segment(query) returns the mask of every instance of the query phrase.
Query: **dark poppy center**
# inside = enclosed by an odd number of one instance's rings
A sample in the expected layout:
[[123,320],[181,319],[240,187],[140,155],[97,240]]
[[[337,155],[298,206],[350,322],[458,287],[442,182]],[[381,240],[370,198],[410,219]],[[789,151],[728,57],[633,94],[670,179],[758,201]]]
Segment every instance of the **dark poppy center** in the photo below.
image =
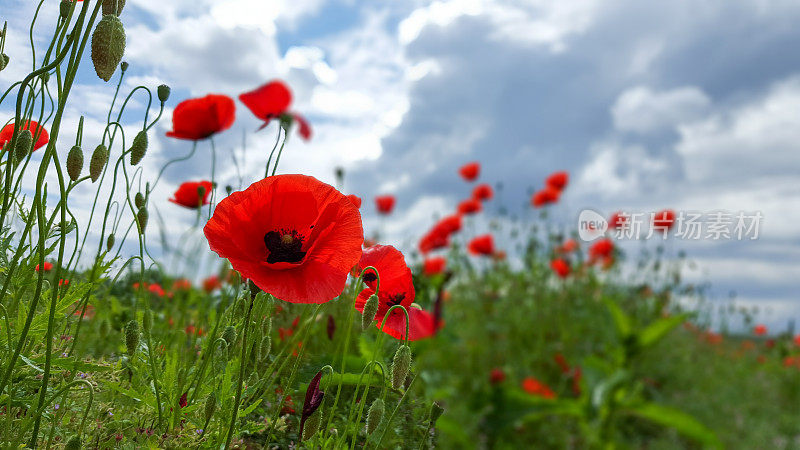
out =
[[279,231],[270,231],[264,235],[264,242],[269,253],[267,260],[268,263],[276,263],[281,262],[296,263],[302,261],[306,254],[302,249],[303,241],[303,236],[299,234],[296,230],[281,230]]
[[377,276],[373,271],[369,271],[363,275],[363,278],[364,282],[370,283],[375,281],[377,280]]
[[396,294],[390,295],[386,302],[387,306],[387,307],[391,308],[393,306],[399,305],[405,298],[405,293],[400,293]]

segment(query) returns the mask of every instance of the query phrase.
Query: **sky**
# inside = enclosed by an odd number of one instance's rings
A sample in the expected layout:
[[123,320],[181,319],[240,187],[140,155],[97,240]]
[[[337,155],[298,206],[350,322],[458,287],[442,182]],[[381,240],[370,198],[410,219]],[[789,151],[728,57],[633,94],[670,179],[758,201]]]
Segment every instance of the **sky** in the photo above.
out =
[[[173,90],[161,121],[150,134],[150,148],[143,164],[144,180],[152,180],[167,160],[187,154],[191,144],[163,136],[171,127],[171,109],[183,99],[217,93],[234,97],[277,77],[286,81],[294,91],[293,108],[311,120],[315,137],[307,143],[292,135],[280,164],[280,173],[305,173],[334,184],[334,166],[346,169],[343,191],[361,196],[366,234],[381,231],[382,240],[409,250],[435,219],[450,212],[472,189],[458,177],[457,167],[472,160],[482,163],[481,181],[503,186],[490,211],[508,211],[496,220],[512,224],[540,220],[528,207],[530,195],[553,170],[569,171],[570,186],[548,215],[565,232],[576,229],[578,212],[587,207],[606,215],[618,210],[651,212],[666,208],[682,211],[758,212],[763,216],[757,240],[674,240],[666,244],[668,256],[684,251],[692,262],[682,269],[686,282],[709,286],[708,299],[761,310],[760,320],[777,330],[785,328],[788,320],[800,318],[800,229],[800,53],[800,4],[795,0],[640,1],[636,0],[451,0],[447,1],[337,0],[128,0],[122,18],[127,34],[126,60],[130,65],[122,90],[167,83]],[[233,128],[215,137],[215,181],[239,189],[258,179],[275,138],[275,125],[256,133],[259,122],[237,101],[237,120]],[[201,233],[184,233],[197,216],[165,201],[182,181],[210,178],[211,144],[202,142],[193,159],[170,166],[151,195],[150,205],[158,213],[153,228],[170,243],[195,241]],[[67,110],[59,151],[66,155],[80,115],[86,116],[85,141],[98,142],[116,82],[100,82],[87,59],[80,73]],[[13,62],[0,76],[2,90],[30,69],[27,29],[37,3],[26,0],[0,0],[9,28],[6,50]],[[33,36],[39,50],[47,44],[57,13],[57,1],[46,0]],[[137,94],[122,121],[130,137],[141,124],[146,98]],[[398,205],[390,220],[377,218],[371,198],[386,193],[397,195]],[[79,220],[87,220],[94,190],[87,185],[75,190],[72,203]],[[212,271],[216,262],[201,244],[189,250],[201,264],[170,266],[176,270]],[[621,242],[632,256],[659,243]],[[466,232],[475,234],[488,231],[488,218],[475,219]],[[8,101],[0,106],[3,117],[12,113]],[[149,243],[158,252],[158,238]]]

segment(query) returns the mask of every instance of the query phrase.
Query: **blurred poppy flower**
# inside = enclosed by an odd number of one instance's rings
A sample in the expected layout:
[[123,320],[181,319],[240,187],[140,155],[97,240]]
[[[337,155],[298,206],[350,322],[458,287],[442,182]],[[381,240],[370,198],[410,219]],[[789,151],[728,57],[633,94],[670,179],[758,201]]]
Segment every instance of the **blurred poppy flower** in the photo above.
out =
[[535,208],[539,208],[546,205],[550,204],[555,203],[559,200],[561,192],[549,186],[539,191],[538,191],[532,196],[531,203]]
[[565,278],[569,276],[571,270],[569,265],[564,259],[558,258],[551,261],[551,267],[554,272],[561,278]]
[[473,238],[468,244],[468,249],[471,254],[476,255],[483,255],[490,256],[495,252],[493,238],[492,234],[486,234]]
[[448,247],[450,245],[449,236],[435,229],[430,231],[422,237],[418,245],[419,250],[423,255],[437,249]]
[[67,279],[60,279],[58,283],[58,285],[59,287],[64,286],[68,286],[70,281]]
[[800,334],[799,334],[795,336],[793,340],[795,345],[800,346]]
[[[53,268],[53,264],[47,261],[46,260],[43,264],[43,271],[47,272],[51,270]],[[35,271],[37,271],[37,273],[40,269],[40,267],[38,263],[35,267]]]
[[475,199],[469,199],[461,202],[458,206],[458,213],[464,215],[469,215],[474,214],[481,211],[482,207],[480,201]]
[[593,262],[600,259],[607,258],[611,256],[614,250],[614,244],[612,240],[607,238],[603,238],[594,243],[589,249],[588,253],[590,261]]
[[578,242],[574,239],[567,239],[561,246],[557,247],[556,252],[561,253],[567,254],[573,252],[579,248]]
[[445,270],[447,260],[443,257],[429,257],[431,258],[426,258],[424,262],[423,273],[428,276],[436,275],[441,273]]
[[570,372],[570,367],[565,357],[560,353],[556,353],[554,356],[554,360],[559,367],[562,373],[565,374]]
[[526,377],[522,383],[522,389],[529,394],[538,396],[547,399],[555,399],[556,395],[548,386],[532,377]]
[[163,297],[165,294],[165,292],[161,286],[157,283],[154,283],[147,286],[148,291],[153,294],[159,297]]
[[434,229],[438,232],[443,234],[450,235],[461,230],[462,226],[462,219],[460,215],[455,214],[453,215],[447,216],[438,221],[434,226]]
[[619,211],[612,214],[608,221],[609,228],[614,229],[618,229],[623,227],[627,223],[628,219],[627,215],[620,211]]
[[765,335],[768,331],[766,326],[762,324],[759,324],[754,327],[753,332],[755,335],[760,336]]
[[475,180],[479,176],[480,170],[480,164],[477,162],[471,162],[464,165],[459,169],[459,173],[464,180],[471,182]]
[[229,97],[224,95],[210,94],[204,97],[185,100],[177,105],[172,116],[173,130],[166,133],[167,137],[196,141],[208,138],[231,127],[235,119],[235,102]]
[[654,230],[659,231],[667,232],[674,226],[675,220],[675,212],[669,209],[665,209],[654,214],[653,220],[653,224]]
[[493,368],[490,373],[490,384],[495,385],[502,383],[506,378],[506,374],[502,369],[498,368]]
[[190,209],[196,209],[204,205],[209,205],[209,200],[208,199],[211,193],[213,187],[211,181],[201,181],[197,182],[183,182],[168,201]]
[[343,290],[349,271],[360,260],[363,232],[360,213],[350,200],[334,188],[312,177],[301,175],[278,175],[266,178],[253,184],[244,191],[235,192],[220,202],[204,229],[210,248],[222,257],[228,258],[234,268],[264,291],[280,299],[294,303],[324,303],[339,295]]
[[182,408],[188,406],[188,391],[182,394],[179,400],[179,407]]
[[245,104],[256,117],[264,121],[260,129],[266,127],[272,119],[280,118],[285,121],[296,121],[298,125],[298,132],[303,139],[310,140],[312,132],[310,125],[306,119],[298,114],[288,111],[292,101],[292,95],[290,90],[286,84],[279,80],[273,80],[251,91],[245,92],[239,96],[240,101]]
[[553,172],[545,181],[546,186],[554,189],[558,191],[561,191],[567,186],[569,177],[566,171]]
[[355,195],[351,194],[352,195],[347,195],[347,198],[357,207],[355,208],[360,208],[362,203],[362,199],[359,197]]
[[394,196],[390,195],[384,195],[375,197],[375,202],[377,210],[380,214],[386,215],[391,214],[394,208],[396,200]]
[[192,286],[191,282],[187,279],[183,278],[185,279],[178,279],[173,281],[172,285],[172,289],[173,291],[178,290],[190,290]]
[[222,285],[217,275],[211,275],[203,280],[202,285],[203,289],[206,293],[210,293],[222,287]]
[[[39,135],[33,147],[33,151],[37,150],[42,147],[48,144],[49,140],[49,135],[46,129],[42,127],[35,121],[27,121],[20,129],[20,131],[29,129],[35,139],[38,132]],[[0,131],[0,149],[2,149],[6,143],[11,141],[13,137],[14,127],[15,123],[10,123],[2,128]]]
[[481,184],[476,186],[473,190],[472,194],[472,198],[476,200],[483,201],[492,199],[494,193],[492,187],[488,184]]

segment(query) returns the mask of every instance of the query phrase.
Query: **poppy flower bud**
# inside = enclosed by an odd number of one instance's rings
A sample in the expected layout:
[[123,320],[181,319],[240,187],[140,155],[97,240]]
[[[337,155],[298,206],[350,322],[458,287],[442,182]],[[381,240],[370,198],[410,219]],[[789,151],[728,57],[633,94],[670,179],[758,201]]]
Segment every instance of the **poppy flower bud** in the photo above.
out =
[[106,244],[107,251],[109,251],[114,247],[115,239],[114,234],[110,234],[107,239]]
[[228,195],[230,196],[231,195],[233,191],[233,187],[229,185],[226,185],[225,189],[227,194]]
[[30,153],[33,146],[33,136],[30,130],[24,129],[18,136],[16,145],[15,150],[16,157],[18,161],[22,160]]
[[264,360],[269,354],[271,350],[271,340],[270,336],[267,336],[263,338],[261,345],[261,349],[260,360]]
[[228,347],[232,346],[236,340],[237,334],[236,330],[234,326],[227,326],[223,332],[222,336],[223,340],[227,343]]
[[216,408],[217,400],[215,393],[211,392],[207,398],[205,403],[204,410],[204,414],[205,422],[208,423],[212,417],[214,413]]
[[383,400],[380,398],[376,398],[373,402],[369,409],[366,421],[366,430],[368,435],[372,434],[376,430],[380,424],[384,414],[385,410],[385,406]]
[[140,131],[135,137],[130,149],[131,161],[131,165],[136,165],[142,160],[145,155],[147,151],[148,143],[148,137],[146,131]]
[[120,64],[120,68],[123,73],[126,72],[129,66],[129,64],[125,61],[124,61]]
[[145,200],[144,196],[141,192],[137,192],[134,199],[134,203],[136,207],[142,209],[145,205]]
[[101,144],[97,146],[92,155],[90,162],[89,172],[92,182],[96,182],[99,178],[108,160],[109,154],[107,149],[105,145]]
[[144,334],[148,339],[151,333],[153,317],[152,315],[152,311],[148,309],[144,312],[142,326]]
[[50,78],[50,74],[49,72],[45,72],[41,74],[41,80],[42,80],[44,84],[48,83]]
[[392,383],[392,387],[396,389],[400,388],[404,383],[411,364],[411,349],[406,345],[401,345],[396,352],[394,356],[391,368]]
[[125,5],[126,0],[104,0],[102,7],[103,11],[103,15],[114,14],[119,17]]
[[125,342],[127,350],[129,356],[133,356],[138,348],[140,337],[139,326],[137,321],[131,320],[126,324],[125,329]]
[[444,409],[439,403],[435,402],[433,402],[431,407],[430,414],[430,423],[432,427],[443,413]]
[[7,67],[9,63],[10,59],[10,58],[7,54],[3,53],[1,54],[0,55],[0,71],[1,71]]
[[79,436],[75,435],[69,440],[65,446],[65,450],[80,450],[81,448],[81,440]]
[[139,227],[140,233],[144,234],[148,220],[149,216],[148,212],[146,208],[140,208],[136,216],[136,220]]
[[321,412],[318,411],[308,417],[305,422],[302,435],[302,440],[305,441],[309,439],[315,435],[319,428]]
[[293,116],[290,114],[283,114],[279,117],[279,121],[281,128],[283,128],[286,133],[288,133],[292,125],[293,121]]
[[[118,17],[112,14],[104,15],[93,32],[91,46],[91,58],[93,62],[95,70],[98,76],[105,81],[109,81],[120,62],[124,54],[126,41],[124,26]],[[128,65],[124,64],[123,73]]]
[[60,15],[62,19],[66,19],[68,16],[72,6],[72,2],[68,0],[62,0],[59,6],[60,8]]
[[362,318],[362,329],[366,330],[374,320],[376,316],[379,306],[379,300],[377,295],[373,294],[369,298],[365,304],[363,309]]
[[79,146],[73,146],[69,152],[67,158],[66,164],[67,170],[69,177],[73,182],[77,180],[80,176],[83,167],[84,161],[84,156],[82,150]]
[[262,323],[262,331],[263,335],[267,336],[270,335],[272,328],[272,319],[271,317],[267,317]]
[[159,99],[162,104],[166,102],[167,101],[169,97],[171,92],[171,88],[168,86],[164,84],[157,86],[157,94]]

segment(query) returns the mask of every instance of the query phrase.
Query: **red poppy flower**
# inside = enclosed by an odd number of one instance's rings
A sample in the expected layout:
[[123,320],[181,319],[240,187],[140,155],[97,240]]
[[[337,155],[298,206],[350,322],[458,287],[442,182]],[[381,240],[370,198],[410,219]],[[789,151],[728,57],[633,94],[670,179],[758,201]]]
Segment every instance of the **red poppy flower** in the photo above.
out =
[[426,254],[434,250],[447,247],[450,245],[449,236],[435,229],[433,229],[421,238],[418,247],[422,254]]
[[351,194],[352,195],[347,195],[347,198],[357,207],[355,208],[360,208],[362,203],[362,199],[359,197],[355,195]]
[[464,215],[469,215],[474,214],[481,211],[482,207],[480,201],[475,199],[469,199],[461,202],[458,206],[458,213]]
[[762,324],[759,324],[754,327],[753,331],[755,335],[760,336],[765,335],[768,331],[766,326]]
[[68,286],[69,284],[69,280],[67,279],[60,279],[58,283],[59,288],[60,287],[63,286]]
[[473,190],[472,195],[473,199],[481,201],[489,200],[493,198],[493,191],[492,187],[488,184],[481,184],[476,186]]
[[554,360],[559,367],[563,375],[569,372],[570,372],[570,367],[565,357],[560,353],[556,353],[554,356]]
[[436,223],[433,228],[436,232],[448,235],[450,235],[461,230],[462,226],[462,219],[460,215],[454,214],[443,218]]
[[[39,135],[33,147],[33,152],[49,143],[49,135],[46,129],[42,127],[35,121],[28,121],[21,127],[20,131],[25,129],[30,130],[34,137],[39,133]],[[15,123],[10,123],[2,128],[0,131],[0,149],[2,149],[6,143],[11,141],[13,137],[14,127]]]
[[571,271],[569,264],[563,259],[558,258],[551,261],[551,267],[554,272],[562,279],[568,277]]
[[669,230],[674,226],[675,220],[675,212],[669,209],[665,209],[656,213],[653,218],[653,226],[655,230],[659,230],[665,232]]
[[532,377],[526,377],[522,383],[522,387],[524,391],[532,395],[535,395],[547,399],[555,399],[556,395],[548,386]]
[[607,238],[603,238],[598,241],[591,246],[588,251],[589,258],[593,262],[598,259],[607,258],[611,256],[614,250],[614,242]]
[[566,171],[553,172],[545,181],[546,186],[554,189],[558,191],[562,191],[568,184],[569,176]]
[[172,289],[173,291],[178,290],[190,290],[192,286],[191,282],[187,279],[179,279],[172,282]]
[[800,346],[800,334],[799,334],[795,336],[793,340],[795,345],[798,346]]
[[459,169],[459,173],[463,179],[469,182],[473,181],[479,176],[480,172],[480,164],[477,162],[471,162],[466,164]]
[[492,385],[496,385],[502,383],[506,378],[505,372],[502,369],[498,368],[493,368],[490,373],[490,382]]
[[179,407],[182,408],[188,406],[188,391],[182,394],[179,400]]
[[390,195],[384,195],[375,197],[375,201],[376,207],[379,213],[384,215],[388,215],[392,212],[395,205],[396,200],[394,196]]
[[172,116],[173,130],[166,133],[167,136],[182,139],[195,141],[205,139],[231,127],[235,119],[235,102],[229,97],[224,95],[210,94],[204,97],[185,100],[176,106]]
[[443,257],[433,257],[425,259],[424,264],[423,271],[425,275],[430,276],[436,275],[442,273],[445,269],[447,260]]
[[[53,267],[53,264],[49,262],[45,261],[43,264],[43,270],[46,272],[50,271]],[[40,266],[37,264],[35,267],[35,271],[37,271],[37,273],[40,269]]]
[[196,209],[204,205],[209,205],[209,197],[213,187],[211,181],[200,181],[198,182],[188,182],[182,183],[169,200],[171,202],[190,209]]
[[495,252],[493,238],[492,234],[486,234],[474,238],[469,242],[468,247],[469,252],[475,255],[485,255],[490,256]]
[[211,275],[203,280],[202,285],[203,289],[206,293],[210,293],[222,287],[222,285],[217,275]]
[[159,284],[155,283],[151,284],[147,287],[148,291],[155,295],[159,297],[163,297],[165,295],[165,291],[163,289]]
[[279,80],[273,80],[252,91],[241,94],[239,98],[257,118],[264,120],[264,124],[259,129],[266,127],[272,119],[281,118],[298,123],[298,132],[304,140],[309,140],[312,134],[312,130],[310,124],[303,116],[289,111],[292,100],[292,93],[286,84]]
[[532,197],[531,202],[534,207],[537,208],[553,203],[555,203],[559,200],[561,192],[549,186],[535,193]]
[[562,253],[566,254],[571,253],[579,248],[579,245],[577,241],[573,239],[568,239],[560,246],[556,250],[558,253]]
[[349,270],[360,260],[363,232],[360,213],[350,200],[334,188],[312,177],[301,175],[278,175],[266,178],[253,184],[244,191],[234,193],[221,201],[204,229],[211,249],[221,256],[229,259],[234,269],[240,272],[243,277],[252,280],[258,287],[280,299],[294,303],[324,303],[339,295],[343,290]]
[[620,211],[618,211],[611,215],[608,222],[609,228],[614,229],[618,229],[622,227],[627,223],[628,219],[627,215]]

